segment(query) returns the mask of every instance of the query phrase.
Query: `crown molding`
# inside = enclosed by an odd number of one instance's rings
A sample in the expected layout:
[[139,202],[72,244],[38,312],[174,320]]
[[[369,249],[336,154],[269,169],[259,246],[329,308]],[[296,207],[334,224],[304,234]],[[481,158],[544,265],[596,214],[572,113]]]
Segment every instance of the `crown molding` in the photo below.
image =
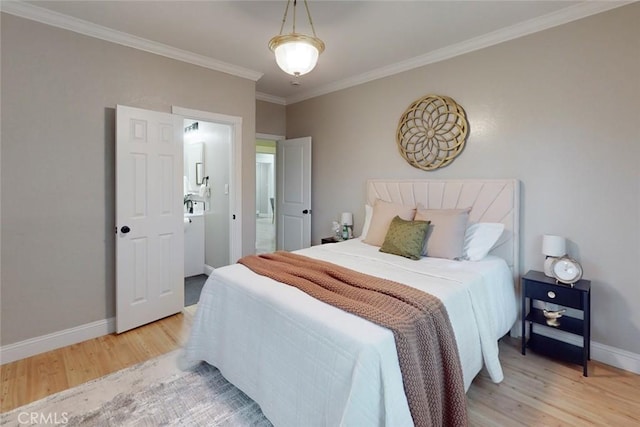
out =
[[636,0],[628,1],[587,1],[570,7],[497,30],[490,33],[439,49],[430,52],[398,63],[383,67],[352,77],[328,84],[324,86],[286,98],[287,105],[348,88],[448,59],[541,31],[558,26],[635,2]]
[[[407,60],[322,86],[316,89],[285,98],[263,93],[256,93],[256,99],[283,105],[287,105],[348,88],[441,61],[557,26],[629,4],[638,0],[625,0],[623,1],[586,1],[573,6],[462,42],[439,49]],[[52,11],[17,0],[0,0],[0,11],[53,26],[129,47],[254,81],[260,80],[263,73],[220,61],[201,55],[138,37]]]
[[254,81],[258,80],[262,77],[263,73],[213,59],[209,57],[180,49],[115,30],[83,20],[65,15],[20,1],[12,0],[8,1],[2,0],[0,4],[0,10],[6,13],[52,26],[64,29],[117,44],[133,48],[199,66]]
[[286,99],[284,98],[273,95],[268,94],[261,92],[256,92],[256,100],[257,100],[283,105],[287,105]]

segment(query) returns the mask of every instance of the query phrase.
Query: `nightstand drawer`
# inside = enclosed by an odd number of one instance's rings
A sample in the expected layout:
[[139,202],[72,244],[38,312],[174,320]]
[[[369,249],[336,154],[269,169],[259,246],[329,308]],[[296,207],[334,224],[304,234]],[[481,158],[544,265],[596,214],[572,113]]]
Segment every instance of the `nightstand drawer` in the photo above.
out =
[[564,287],[560,285],[549,285],[537,282],[535,283],[528,282],[526,285],[526,297],[537,300],[544,301],[581,310],[584,310],[583,302],[580,291],[569,287]]

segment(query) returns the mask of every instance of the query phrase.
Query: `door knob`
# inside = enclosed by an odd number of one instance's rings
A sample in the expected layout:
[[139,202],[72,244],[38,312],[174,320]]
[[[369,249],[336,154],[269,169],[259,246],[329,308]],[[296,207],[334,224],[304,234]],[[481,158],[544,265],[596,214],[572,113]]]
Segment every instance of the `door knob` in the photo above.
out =
[[311,210],[310,209],[306,209],[301,212],[304,214],[311,214]]
[[130,231],[130,227],[126,226],[122,226],[120,231],[124,234],[129,233]]

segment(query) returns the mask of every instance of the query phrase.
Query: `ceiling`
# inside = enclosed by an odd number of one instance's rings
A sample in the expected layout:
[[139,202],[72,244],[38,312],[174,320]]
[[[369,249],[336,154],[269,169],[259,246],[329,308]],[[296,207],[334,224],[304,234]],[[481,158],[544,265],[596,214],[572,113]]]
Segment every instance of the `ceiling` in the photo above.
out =
[[[335,1],[309,0],[309,7],[317,35],[326,43],[326,49],[313,72],[299,78],[299,86],[291,85],[293,78],[280,70],[267,46],[268,40],[279,32],[286,1],[237,1],[57,1],[1,2],[3,11],[136,47],[138,43],[146,50],[161,49],[159,53],[255,79],[258,98],[284,103],[290,103],[423,65],[561,24],[628,3],[605,1],[397,1]],[[297,32],[310,33],[303,4],[301,0],[297,9]],[[291,11],[284,32],[290,32]]]

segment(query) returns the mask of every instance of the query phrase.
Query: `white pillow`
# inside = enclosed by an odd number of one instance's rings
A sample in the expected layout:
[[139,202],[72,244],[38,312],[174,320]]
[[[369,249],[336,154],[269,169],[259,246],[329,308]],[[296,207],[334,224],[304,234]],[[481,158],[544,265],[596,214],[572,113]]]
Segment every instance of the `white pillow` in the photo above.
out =
[[474,261],[482,260],[490,251],[502,235],[504,228],[504,224],[500,223],[476,223],[468,226],[465,235],[463,251],[463,259]]
[[361,239],[365,239],[369,229],[373,212],[373,207],[367,204],[365,204],[365,218],[363,227],[361,235]]

